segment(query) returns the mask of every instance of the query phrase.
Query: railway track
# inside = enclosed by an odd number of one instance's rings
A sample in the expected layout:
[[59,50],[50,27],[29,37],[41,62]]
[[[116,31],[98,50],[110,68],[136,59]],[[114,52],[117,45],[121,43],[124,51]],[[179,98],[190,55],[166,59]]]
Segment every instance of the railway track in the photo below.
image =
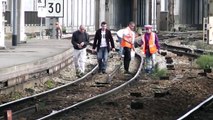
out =
[[[88,103],[93,103],[97,101],[105,98],[114,93],[119,92],[116,90],[120,90],[127,86],[129,83],[133,82],[139,73],[141,71],[137,71],[131,76],[129,76],[129,78],[125,80],[126,82],[123,80],[120,81],[120,78],[117,78],[117,76],[121,76],[116,71],[120,69],[120,65],[118,62],[117,66],[110,71],[107,72],[110,73],[114,73],[112,74],[102,75],[96,74],[96,69],[98,68],[95,68],[87,75],[80,79],[80,81],[75,83],[74,81],[70,83],[70,85],[64,88],[60,88],[61,90],[64,89],[64,92],[60,91],[61,92],[57,93],[54,91],[51,92],[40,96],[34,96],[29,102],[29,106],[24,103],[23,104],[28,107],[18,108],[13,117],[15,118],[18,117],[33,119],[41,119],[39,120],[46,119],[58,119],[66,113],[75,109],[77,109],[82,106],[83,106]],[[174,48],[172,46],[166,45],[165,49],[171,49],[168,51],[171,51],[178,54],[189,56],[195,58],[196,58],[200,55],[202,55],[202,51],[200,50],[192,50],[188,48],[176,47],[175,45]],[[72,103],[66,106],[61,105],[54,105],[57,107],[52,108],[52,105],[56,103],[61,103],[60,99],[69,99],[72,98],[83,98],[81,99],[76,99],[76,101],[72,101]],[[89,93],[89,98],[87,99],[83,97],[88,97],[88,95],[75,97],[68,93],[78,93],[75,91],[79,91],[81,93],[85,93],[84,90],[86,91],[94,91],[94,89],[100,92],[93,94]],[[43,113],[42,114],[38,112],[39,115],[33,118],[29,118],[34,116],[25,116],[26,113],[29,112],[28,114],[31,115],[40,110],[44,110],[45,112],[41,111],[39,111]],[[51,107],[50,108],[48,112],[47,111],[46,113],[46,108],[43,107],[47,105]],[[6,108],[4,105],[2,110],[0,107],[0,112],[1,110],[5,111],[4,107]],[[114,87],[114,81],[119,81],[121,82],[116,82]],[[16,103],[18,104],[22,103],[21,101]],[[64,101],[66,104],[68,104],[68,102]],[[142,66],[141,62],[139,66]],[[92,82],[88,81],[92,79]],[[64,93],[61,95],[60,97],[60,93]],[[199,52],[194,52],[194,51],[198,51]],[[81,88],[86,88],[86,90],[85,89]],[[49,96],[46,98],[44,97]],[[65,97],[70,96],[67,98]],[[8,108],[10,108],[10,105],[9,106]],[[69,88],[71,87],[72,89]],[[33,111],[35,112],[30,112]]]
[[[177,119],[179,120],[211,120],[213,119],[213,96],[211,96],[207,98],[207,99],[200,103],[196,106],[190,110],[182,116]],[[164,43],[163,45],[164,49],[165,49],[174,53],[175,53],[180,56],[183,55],[188,57],[194,59],[198,58],[199,56],[207,54],[208,55],[212,55],[213,53],[212,51],[208,50],[194,49],[188,48],[177,46],[175,46]],[[212,78],[207,76],[209,78],[207,79],[212,79]]]
[[161,44],[163,48],[164,49],[165,49],[174,53],[176,53],[180,55],[185,55],[187,56],[196,58],[200,56],[201,55],[213,55],[213,51],[209,50],[200,49],[196,49],[184,47],[179,46],[171,45],[166,42]]
[[187,119],[192,120],[212,120],[213,118],[213,95],[211,96],[201,103],[195,107],[185,114],[176,120],[189,120]]
[[[134,80],[138,75],[141,69],[142,65],[142,59],[138,55],[135,63],[139,63],[134,71],[132,75],[127,76],[123,76],[123,72],[118,72],[121,66],[121,62],[118,61],[116,66],[113,64],[110,66],[111,70],[107,72],[110,74],[96,74],[97,66],[87,74],[81,78],[69,83],[41,93],[14,101],[4,104],[0,105],[0,111],[11,110],[13,118],[16,119],[26,118],[29,119],[47,119],[67,111],[67,110],[75,108],[89,102],[95,101],[102,98],[106,97],[106,96],[119,90],[127,85]],[[1,112],[1,119],[4,119],[3,116],[5,113]],[[115,62],[114,60],[110,62]]]
[[[156,81],[152,80],[153,84],[157,86],[155,89],[156,91],[157,92],[153,94],[154,98],[150,97],[152,96],[146,97],[144,92],[141,93],[141,97],[138,97],[131,101],[137,100],[143,104],[144,106],[140,112],[140,110],[132,110],[131,112],[131,109],[127,107],[129,103],[121,103],[121,99],[129,99],[134,97],[130,97],[130,95],[126,98],[123,97],[124,95],[117,94],[110,98],[111,99],[107,102],[102,101],[99,105],[96,105],[92,107],[84,108],[81,109],[77,107],[76,109],[75,107],[70,110],[67,110],[67,113],[64,114],[64,113],[59,117],[55,116],[54,118],[44,118],[46,119],[57,120],[59,119],[96,119],[96,116],[104,115],[103,116],[103,118],[108,119],[106,118],[113,119],[128,119],[128,117],[131,117],[133,111],[136,112],[136,113],[135,118],[135,119],[139,119],[139,117],[136,117],[137,116],[141,116],[140,118],[143,119],[141,118],[146,118],[146,113],[144,109],[146,109],[147,106],[152,107],[149,104],[156,105],[156,102],[154,100],[158,99],[159,101],[162,100],[161,102],[162,102],[173,93],[170,94],[170,89],[171,86],[167,88],[168,87],[162,87],[158,86],[158,82],[160,81]],[[182,55],[186,56],[188,57],[186,57],[177,56],[173,55],[177,58],[187,59],[185,60],[189,63],[188,58],[186,58],[189,57],[190,58],[194,56],[197,56],[192,54],[192,55],[188,56],[188,54],[183,54],[186,52],[182,52]],[[171,47],[170,49],[178,52],[174,52],[177,53],[182,50],[178,50],[177,48],[173,48]],[[148,80],[142,80],[140,79],[140,81],[142,81],[145,83],[151,82]],[[167,103],[164,103],[164,105],[157,105],[165,108]],[[189,69],[188,66],[181,66],[185,68],[184,70]],[[180,111],[178,112],[174,118],[176,118],[178,117],[178,113],[180,116]],[[162,119],[167,117],[171,119],[172,117],[168,115],[169,116],[164,116]],[[124,112],[126,112],[126,114],[124,113],[122,114],[123,111],[121,110],[119,109],[125,109]],[[174,82],[178,82],[178,80],[170,80]],[[132,90],[129,90],[128,94],[131,94]],[[140,92],[135,91],[134,93],[139,94]],[[146,100],[148,101],[152,101],[148,104],[147,104]],[[175,72],[175,70],[171,70],[170,72]],[[118,106],[122,106],[124,108],[119,108]],[[94,114],[90,116],[92,117],[90,118],[89,114]],[[188,106],[194,104],[194,103],[189,104]],[[102,119],[99,117],[97,117],[97,119]],[[183,83],[181,84],[184,84],[184,80],[183,78]],[[118,101],[117,97],[118,98],[121,97]],[[167,101],[169,105],[169,103],[171,101]],[[114,110],[115,114],[112,113]],[[151,88],[146,88],[149,89],[153,89]],[[144,112],[145,112],[145,114],[141,113]],[[138,85],[136,88],[136,90],[138,86],[139,87]],[[125,88],[124,92],[126,90]],[[112,98],[115,97],[115,99]],[[169,112],[169,110],[166,111]],[[157,110],[156,111],[158,114]],[[109,112],[108,114],[106,113]],[[99,115],[95,115],[96,114],[97,114]]]

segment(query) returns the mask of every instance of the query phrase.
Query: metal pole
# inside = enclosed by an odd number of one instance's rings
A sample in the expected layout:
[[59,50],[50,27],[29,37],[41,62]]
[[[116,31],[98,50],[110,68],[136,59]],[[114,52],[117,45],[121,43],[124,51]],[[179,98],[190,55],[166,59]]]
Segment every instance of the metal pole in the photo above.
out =
[[10,3],[8,4],[11,4],[10,11],[11,11],[10,14],[10,30],[12,33],[13,25],[13,1],[12,0],[8,2]]
[[152,8],[153,12],[152,10],[153,15],[152,18],[153,16],[152,21],[153,27],[153,31],[157,31],[156,20],[156,0],[151,1],[153,2],[152,5],[153,5]]
[[4,42],[4,27],[3,22],[4,24],[3,14],[4,10],[3,9],[4,5],[3,7],[3,2],[4,1],[0,0],[0,48],[4,48],[5,47]]
[[43,39],[42,30],[42,25],[43,27],[42,22],[42,16],[41,18],[40,21],[41,19],[40,24],[41,29],[40,32],[40,39]]
[[13,0],[13,28],[12,41],[12,46],[17,46],[17,10],[16,12],[17,8],[17,0]]
[[149,9],[149,0],[146,0],[146,7],[145,5],[146,10],[144,11],[146,11],[145,16],[146,14],[145,20],[145,24],[148,25],[149,23],[149,16],[150,18]]
[[25,36],[25,27],[24,12],[24,4],[25,4],[23,0],[17,0],[17,6],[16,4],[17,8],[16,11],[17,11],[16,15],[17,13],[17,19],[16,17],[17,21],[17,42],[18,44],[25,43],[26,43]]
[[24,11],[25,1],[23,0],[18,0],[18,5],[17,3],[18,7],[17,5],[18,11],[18,22],[17,27],[18,25],[17,30],[17,35],[18,43],[26,43],[25,34],[25,18],[24,20],[25,16],[25,9]]

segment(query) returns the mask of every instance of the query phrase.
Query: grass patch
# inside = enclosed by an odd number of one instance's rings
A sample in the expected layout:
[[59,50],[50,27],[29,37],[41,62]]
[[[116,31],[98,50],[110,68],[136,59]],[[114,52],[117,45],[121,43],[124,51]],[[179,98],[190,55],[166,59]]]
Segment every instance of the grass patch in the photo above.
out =
[[213,66],[213,56],[209,55],[203,55],[199,57],[196,61],[197,64],[200,68],[205,69],[211,69]]
[[157,63],[151,75],[152,78],[155,79],[159,79],[161,77],[167,76],[168,71],[165,69],[160,69],[158,65]]
[[22,94],[23,93],[17,92],[13,92],[9,95],[12,96],[9,98],[13,98],[11,99],[15,100],[19,99],[23,97]]
[[55,82],[54,84],[53,80],[47,80],[44,84],[46,87],[50,89],[55,87]]

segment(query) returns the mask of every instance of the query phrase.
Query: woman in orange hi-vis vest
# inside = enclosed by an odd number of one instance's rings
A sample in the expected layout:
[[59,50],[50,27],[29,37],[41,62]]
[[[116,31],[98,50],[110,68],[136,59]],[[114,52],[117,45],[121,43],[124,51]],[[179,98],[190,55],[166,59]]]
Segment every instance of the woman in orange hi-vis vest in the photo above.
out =
[[121,43],[121,47],[123,47],[124,63],[124,68],[125,70],[124,74],[130,74],[129,70],[129,66],[131,59],[131,52],[132,48],[134,51],[134,46],[135,34],[133,30],[134,30],[135,24],[134,22],[130,22],[128,26],[129,27],[126,27],[123,31],[123,37]]
[[142,34],[142,41],[141,50],[143,55],[145,55],[145,70],[147,73],[151,73],[153,70],[156,63],[155,59],[157,51],[159,54],[160,47],[158,42],[159,40],[158,41],[158,36],[153,32],[152,31],[152,26],[150,25],[145,25],[146,32],[143,36]]

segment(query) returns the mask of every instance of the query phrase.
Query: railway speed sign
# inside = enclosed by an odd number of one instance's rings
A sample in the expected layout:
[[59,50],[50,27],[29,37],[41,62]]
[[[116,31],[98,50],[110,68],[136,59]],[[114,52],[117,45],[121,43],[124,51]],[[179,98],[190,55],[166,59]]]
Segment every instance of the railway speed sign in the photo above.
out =
[[46,8],[47,12],[46,13],[46,17],[63,17],[64,15],[64,0],[46,0]]

